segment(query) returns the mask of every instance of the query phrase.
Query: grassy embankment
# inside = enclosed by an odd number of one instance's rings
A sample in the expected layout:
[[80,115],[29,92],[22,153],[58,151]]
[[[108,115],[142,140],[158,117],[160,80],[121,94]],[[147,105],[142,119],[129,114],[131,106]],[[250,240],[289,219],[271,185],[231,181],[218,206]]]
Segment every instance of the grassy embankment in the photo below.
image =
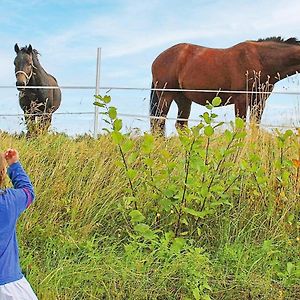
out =
[[[18,224],[18,233],[21,252],[21,263],[26,276],[41,299],[210,299],[300,299],[299,228],[299,169],[296,165],[299,158],[299,136],[290,133],[280,136],[253,129],[237,136],[212,133],[209,128],[204,135],[195,139],[189,134],[164,140],[147,136],[112,141],[111,136],[101,136],[97,141],[87,137],[74,139],[58,134],[50,134],[30,140],[1,132],[1,151],[11,146],[19,150],[22,163],[29,174],[35,187],[36,201],[21,218]],[[126,168],[118,147],[120,146],[126,162]]]

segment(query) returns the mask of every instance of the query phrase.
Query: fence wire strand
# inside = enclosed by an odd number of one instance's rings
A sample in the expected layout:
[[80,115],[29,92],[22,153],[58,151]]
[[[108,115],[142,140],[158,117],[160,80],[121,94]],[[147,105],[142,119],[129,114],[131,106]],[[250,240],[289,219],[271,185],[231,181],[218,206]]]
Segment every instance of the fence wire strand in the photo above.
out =
[[[184,121],[197,123],[195,122],[201,122],[201,119],[186,119],[182,118],[166,117],[162,117],[146,115],[130,114],[123,113],[119,113],[118,116],[132,118],[137,120],[142,119],[159,119],[169,121]],[[0,117],[17,117],[34,116],[38,116],[50,114],[51,113],[31,114],[24,114],[18,113],[20,114],[0,114]],[[57,115],[94,115],[94,112],[58,112],[54,114]],[[265,124],[261,123],[260,126],[267,128],[291,128],[296,127],[298,126],[288,125],[283,125]],[[233,121],[222,121],[223,124],[227,125],[231,125]],[[98,114],[101,115],[101,113]]]
[[[234,90],[227,90],[191,89],[172,89],[164,88],[132,87],[104,86],[99,88],[100,90],[104,90],[108,93],[113,90],[148,91],[176,92],[214,93],[217,95],[221,93],[236,94],[263,94],[296,95],[300,95],[300,91],[273,91],[256,91]],[[202,119],[186,119],[182,118],[162,117],[153,116],[147,115],[131,114],[119,113],[118,115],[121,117],[125,117],[137,119],[161,119],[166,120],[179,121],[200,122]],[[62,89],[85,90],[95,90],[95,86],[24,86],[19,87],[25,89]],[[29,114],[17,113],[15,114],[0,114],[0,117],[15,117],[34,116],[38,116],[50,114],[54,113],[41,113]],[[94,115],[96,112],[55,112],[54,115]],[[261,124],[259,124],[263,127],[270,128],[291,128],[296,126],[287,125]],[[18,86],[10,85],[0,85],[0,89],[13,89],[18,88]],[[232,122],[222,122],[225,124],[229,124]]]
[[[233,94],[264,94],[271,95],[269,94],[296,95],[300,95],[300,90],[290,91],[275,91],[277,90],[269,91],[258,91],[236,90],[224,90],[220,89],[216,90],[206,89],[179,89],[159,88],[137,87],[121,87],[115,86],[107,87],[103,86],[98,88],[101,90],[106,90],[104,91],[109,92],[112,90],[121,90],[144,91],[151,91],[174,92],[189,92],[210,93],[214,93],[218,94],[222,93]],[[95,90],[95,86],[22,86],[4,85],[0,85],[0,89],[10,89],[14,88],[29,89],[59,89],[90,90]]]

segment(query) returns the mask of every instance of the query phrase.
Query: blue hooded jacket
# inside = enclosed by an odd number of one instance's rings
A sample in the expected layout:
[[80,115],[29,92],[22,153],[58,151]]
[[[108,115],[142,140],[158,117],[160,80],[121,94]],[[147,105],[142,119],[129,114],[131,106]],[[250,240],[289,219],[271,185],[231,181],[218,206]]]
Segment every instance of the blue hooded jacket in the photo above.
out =
[[18,246],[16,234],[16,226],[17,220],[20,215],[32,202],[34,198],[34,190],[29,178],[19,162],[18,162],[11,165],[8,169],[8,174],[13,184],[13,188],[9,188],[5,190],[0,190],[0,286],[20,279],[24,276],[21,271],[19,260]]

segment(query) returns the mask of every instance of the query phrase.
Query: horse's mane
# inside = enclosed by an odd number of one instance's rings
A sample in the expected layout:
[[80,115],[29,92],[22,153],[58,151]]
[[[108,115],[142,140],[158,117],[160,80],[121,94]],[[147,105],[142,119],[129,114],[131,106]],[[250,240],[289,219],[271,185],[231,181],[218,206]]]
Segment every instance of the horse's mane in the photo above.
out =
[[281,43],[297,45],[300,45],[300,40],[294,37],[291,37],[285,40],[285,39],[280,36],[276,37],[275,36],[273,37],[269,37],[262,39],[262,38],[257,40],[257,42],[272,42],[270,41]]

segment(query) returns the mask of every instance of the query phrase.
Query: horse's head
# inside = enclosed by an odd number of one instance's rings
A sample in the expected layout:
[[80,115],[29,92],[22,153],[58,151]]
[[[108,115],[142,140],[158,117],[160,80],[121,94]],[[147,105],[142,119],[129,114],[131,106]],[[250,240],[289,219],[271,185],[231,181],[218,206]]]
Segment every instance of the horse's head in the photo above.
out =
[[29,82],[33,74],[34,65],[33,64],[33,50],[31,45],[27,46],[29,47],[24,47],[20,49],[18,45],[16,43],[14,49],[17,55],[14,61],[15,68],[16,82],[16,86],[18,86],[18,90],[24,90],[21,86],[26,86]]

